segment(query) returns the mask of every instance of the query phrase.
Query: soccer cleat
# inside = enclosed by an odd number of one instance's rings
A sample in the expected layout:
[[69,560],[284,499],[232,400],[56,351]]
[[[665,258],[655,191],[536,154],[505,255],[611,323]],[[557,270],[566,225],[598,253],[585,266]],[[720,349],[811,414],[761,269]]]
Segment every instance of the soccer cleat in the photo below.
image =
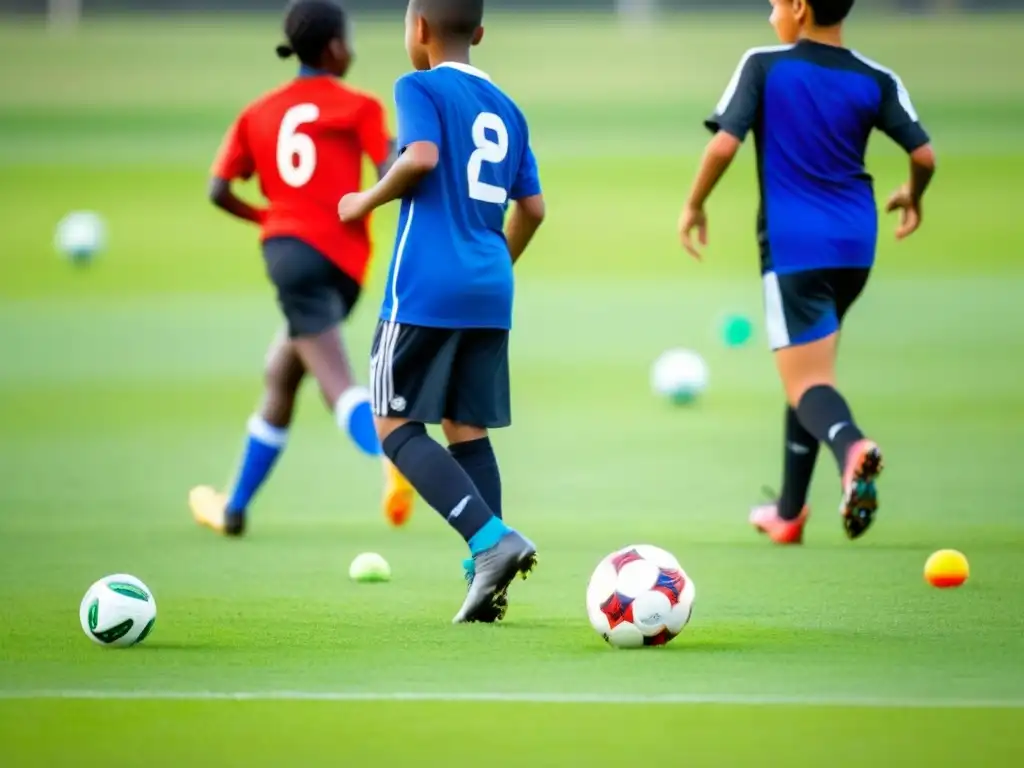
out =
[[521,574],[525,579],[536,565],[537,555],[535,546],[516,531],[508,531],[496,545],[474,556],[472,581],[462,607],[453,620],[454,624],[485,621],[496,613],[498,602],[507,595],[507,589],[517,574]]
[[[503,620],[508,610],[507,586],[502,592],[496,593],[493,602],[493,610],[482,609],[479,613],[476,621],[484,623],[492,623]],[[464,576],[468,590],[472,589],[475,573],[475,564],[473,558],[468,558],[463,561]]]
[[878,508],[878,498],[875,482],[883,468],[883,458],[879,446],[871,440],[862,439],[849,448],[843,476],[843,497],[840,507],[840,511],[847,536],[851,539],[856,539],[863,535],[871,525]]
[[383,514],[390,524],[396,527],[401,527],[407,522],[411,516],[415,499],[415,491],[410,483],[398,470],[390,460],[384,459],[385,484],[383,500]]
[[245,524],[245,512],[228,512],[226,508],[226,496],[209,486],[199,486],[192,489],[189,495],[189,504],[193,517],[198,524],[210,528],[219,533],[230,536],[240,536],[244,534]]
[[810,513],[809,507],[805,506],[798,517],[792,520],[787,520],[779,516],[777,503],[773,502],[753,508],[749,518],[750,522],[758,531],[767,535],[776,543],[784,545],[801,544],[805,525]]

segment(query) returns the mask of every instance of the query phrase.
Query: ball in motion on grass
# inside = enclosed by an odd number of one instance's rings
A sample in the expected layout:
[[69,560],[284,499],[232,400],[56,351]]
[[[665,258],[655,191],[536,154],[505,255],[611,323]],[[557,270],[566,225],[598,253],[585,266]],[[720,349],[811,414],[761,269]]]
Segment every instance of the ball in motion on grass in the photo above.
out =
[[966,557],[960,551],[949,549],[934,552],[926,562],[924,570],[925,580],[933,586],[940,588],[960,587],[967,579],[969,575],[969,565]]
[[602,560],[593,573],[587,589],[586,602],[589,618],[594,629],[612,646],[626,648],[665,645],[677,636],[689,622],[695,596],[695,587],[674,556],[659,548],[648,545],[634,545],[613,553]]
[[93,584],[83,598],[80,608],[80,618],[82,629],[89,638],[100,645],[116,647],[132,646],[141,642],[151,633],[156,617],[156,604],[152,592],[140,579],[127,574],[115,574],[103,578]]
[[660,355],[654,363],[651,372],[651,387],[656,394],[677,404],[689,404],[698,398],[707,388],[709,376],[708,368],[703,358],[695,352],[683,349],[671,349]]
[[55,235],[55,248],[72,263],[83,265],[90,263],[105,247],[106,239],[106,229],[102,219],[97,213],[86,211],[71,212],[58,223]]
[[391,575],[391,570],[389,565],[383,557],[376,553],[362,553],[355,558],[350,566],[349,575],[352,580],[363,583],[377,583],[390,581]]

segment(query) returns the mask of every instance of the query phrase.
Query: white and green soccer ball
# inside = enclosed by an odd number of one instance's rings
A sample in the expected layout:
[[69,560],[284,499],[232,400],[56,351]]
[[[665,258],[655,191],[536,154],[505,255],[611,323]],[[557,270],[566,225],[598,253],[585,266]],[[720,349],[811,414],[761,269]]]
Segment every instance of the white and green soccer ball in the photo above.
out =
[[59,222],[55,234],[55,248],[70,261],[77,264],[88,264],[106,247],[106,228],[102,218],[98,214],[88,211],[71,212]]
[[654,363],[651,370],[651,385],[655,394],[677,404],[689,404],[702,395],[708,386],[709,372],[707,364],[699,354],[690,350],[682,349],[671,349],[660,355]]
[[100,645],[118,647],[130,646],[140,643],[151,633],[156,617],[156,604],[152,593],[142,581],[128,574],[116,574],[102,578],[91,586],[83,598],[80,608],[80,618],[82,629],[89,638]]

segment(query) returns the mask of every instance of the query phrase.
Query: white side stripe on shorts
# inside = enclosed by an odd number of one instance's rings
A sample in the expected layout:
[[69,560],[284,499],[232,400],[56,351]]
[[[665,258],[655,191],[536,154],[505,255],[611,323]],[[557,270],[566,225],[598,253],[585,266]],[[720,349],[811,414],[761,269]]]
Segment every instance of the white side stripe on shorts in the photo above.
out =
[[401,330],[401,324],[393,321],[390,325],[389,342],[386,349],[385,366],[385,382],[384,401],[382,404],[382,415],[387,415],[391,407],[391,403],[395,396],[394,371],[394,363],[395,351]]
[[378,412],[378,373],[380,362],[381,345],[383,337],[383,326],[380,331],[381,338],[377,340],[376,348],[372,351],[370,361],[370,374],[369,378],[371,395],[371,409],[376,416]]
[[763,277],[764,298],[767,334],[770,346],[773,351],[789,346],[790,340],[777,273],[771,272],[766,272]]
[[371,360],[372,404],[374,413],[379,416],[387,416],[391,401],[394,397],[394,387],[393,368],[394,354],[401,328],[399,323],[384,320],[382,324],[376,352]]
[[388,328],[386,321],[381,324],[378,337],[375,348],[371,357],[370,375],[371,389],[371,403],[372,409],[375,415],[380,415],[381,389],[381,372],[383,353],[387,337]]

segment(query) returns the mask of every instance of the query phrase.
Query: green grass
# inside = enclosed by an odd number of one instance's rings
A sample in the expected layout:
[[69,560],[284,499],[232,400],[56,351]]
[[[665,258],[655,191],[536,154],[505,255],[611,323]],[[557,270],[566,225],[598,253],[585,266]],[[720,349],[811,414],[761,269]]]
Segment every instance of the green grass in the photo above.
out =
[[[636,706],[525,704],[431,703],[349,703],[289,702],[284,705],[302,725],[300,732],[280,732],[281,703],[165,702],[16,702],[0,705],[0,735],[36,742],[39,764],[56,765],[66,758],[67,747],[51,738],[57,731],[83,755],[112,753],[121,764],[146,755],[138,764],[153,763],[153,734],[160,734],[160,764],[239,765],[239,744],[247,745],[246,765],[347,765],[357,759],[379,765],[443,765],[484,755],[488,766],[520,766],[527,755],[531,765],[552,768],[579,764],[620,765],[671,760],[669,764],[708,767],[768,764],[794,749],[794,734],[812,728],[816,738],[799,743],[799,757],[785,761],[794,765],[860,765],[872,760],[882,765],[1015,765],[1022,754],[1011,746],[1018,739],[1021,719],[1018,712],[874,710],[800,707],[765,708],[742,706]],[[353,753],[352,735],[373,746],[372,753]],[[984,731],[988,738],[979,744],[962,736]],[[743,739],[722,740],[722,734],[743,732]],[[153,728],[123,727],[142,721],[154,722]],[[502,740],[514,741],[514,751],[501,748]],[[12,734],[12,717],[24,731]],[[874,732],[883,738],[864,738]]]
[[[498,435],[509,516],[542,547],[541,568],[514,589],[509,620],[500,627],[450,627],[462,595],[460,541],[423,505],[405,531],[389,531],[377,511],[377,470],[344,444],[308,385],[286,457],[253,510],[251,537],[228,543],[192,526],[184,502],[189,486],[228,478],[247,416],[259,398],[262,354],[279,321],[250,230],[219,215],[203,200],[206,169],[225,126],[240,106],[283,76],[268,52],[277,22],[255,19],[141,26],[123,21],[100,22],[72,41],[48,40],[34,27],[4,25],[0,38],[0,200],[6,222],[0,237],[0,765],[49,766],[113,759],[124,765],[291,764],[446,765],[467,757],[498,765],[755,765],[1015,766],[1024,758],[1024,604],[1022,494],[1024,222],[1017,211],[1024,156],[1017,144],[1024,79],[1012,66],[1021,20],[864,22],[850,31],[857,46],[903,73],[940,150],[941,168],[920,235],[899,246],[884,232],[877,271],[844,339],[841,376],[859,419],[887,449],[882,515],[869,536],[852,545],[841,535],[832,458],[822,455],[806,547],[772,548],[746,527],[746,509],[779,474],[782,397],[761,332],[749,348],[728,351],[717,340],[717,322],[728,310],[761,316],[753,237],[753,158],[745,152],[710,207],[712,245],[706,265],[688,263],[674,242],[674,221],[703,139],[699,124],[746,46],[770,39],[760,24],[686,17],[644,37],[628,38],[599,18],[571,28],[501,19],[479,59],[519,99],[533,122],[552,217],[520,272],[513,350],[515,428]],[[590,630],[582,603],[586,579],[607,551],[640,541],[673,550],[698,586],[695,618],[682,637],[665,649],[616,653]],[[155,631],[143,646],[123,652],[98,649],[78,629],[77,603],[92,580],[117,570],[137,574],[153,588],[160,609]],[[712,366],[711,391],[695,408],[673,409],[647,392],[648,365],[674,344],[698,349]],[[111,248],[90,268],[74,269],[51,253],[55,220],[74,207],[99,210],[111,226]],[[405,65],[394,20],[361,24],[358,83],[384,93]],[[961,591],[929,590],[920,574],[927,554],[947,545],[968,553],[973,577]],[[350,559],[368,549],[386,555],[395,573],[388,585],[356,585],[346,578]],[[379,300],[383,258],[348,335],[354,355],[364,357]],[[902,181],[905,161],[879,141],[870,160],[880,195]],[[376,220],[382,255],[391,244],[394,213]],[[585,697],[661,703],[582,703]],[[77,691],[100,698],[43,698]],[[236,692],[265,701],[218,700]]]

